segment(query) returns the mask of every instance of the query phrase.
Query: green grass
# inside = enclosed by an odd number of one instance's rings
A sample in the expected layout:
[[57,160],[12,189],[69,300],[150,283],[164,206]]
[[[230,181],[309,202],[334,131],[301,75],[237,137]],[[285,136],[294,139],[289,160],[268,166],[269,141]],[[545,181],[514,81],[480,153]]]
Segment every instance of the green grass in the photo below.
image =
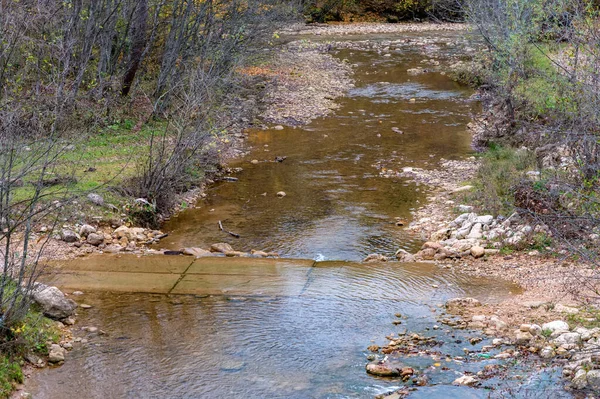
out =
[[[60,184],[44,189],[46,200],[53,200],[62,198],[67,193],[84,193],[96,190],[102,191],[106,201],[119,206],[125,200],[114,193],[105,191],[109,186],[120,186],[122,182],[136,173],[140,158],[148,153],[150,139],[153,134],[161,135],[166,127],[164,122],[154,121],[143,127],[138,131],[132,131],[133,121],[126,120],[118,124],[111,125],[77,141],[73,141],[74,149],[63,153],[52,171],[54,176],[73,176],[77,181],[69,184]],[[35,191],[32,180],[25,181],[23,186],[14,190],[13,202],[25,201],[33,195]]]
[[514,210],[513,187],[520,181],[526,178],[526,172],[536,168],[535,157],[532,153],[491,144],[486,152],[480,155],[481,165],[473,182],[474,190],[463,195],[466,203],[474,204],[480,211],[496,215],[509,216]]
[[31,307],[22,320],[14,325],[7,331],[2,338],[2,351],[0,351],[0,397],[9,397],[10,393],[14,390],[14,386],[19,383],[23,383],[24,375],[23,377],[22,366],[25,362],[24,357],[27,353],[35,353],[42,356],[47,355],[49,350],[48,343],[58,343],[60,339],[60,332],[56,326],[56,322],[45,317],[38,311]]

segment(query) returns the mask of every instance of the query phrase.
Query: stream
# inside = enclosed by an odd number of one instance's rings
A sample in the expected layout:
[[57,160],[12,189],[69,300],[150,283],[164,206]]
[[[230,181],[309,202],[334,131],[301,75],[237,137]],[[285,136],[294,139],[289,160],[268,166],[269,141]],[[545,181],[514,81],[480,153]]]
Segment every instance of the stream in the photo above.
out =
[[[289,288],[273,295],[257,290],[234,294],[174,295],[87,293],[76,300],[94,305],[90,310],[80,310],[74,334],[89,341],[85,344],[76,343],[63,366],[40,370],[31,380],[27,389],[37,398],[367,398],[402,387],[402,380],[371,377],[365,371],[369,344],[386,344],[385,335],[407,331],[437,337],[445,343],[436,349],[446,358],[443,368],[435,367],[431,356],[413,356],[402,359],[408,366],[428,371],[429,384],[412,392],[410,398],[487,398],[489,390],[452,386],[452,381],[467,371],[477,371],[498,361],[473,362],[452,360],[467,346],[474,349],[490,343],[488,338],[474,346],[467,342],[476,332],[434,329],[441,304],[450,297],[469,296],[490,301],[520,292],[519,287],[504,282],[468,277],[431,264],[357,264],[371,252],[391,256],[400,248],[413,252],[422,244],[395,223],[397,218],[410,222],[411,211],[424,203],[428,188],[405,181],[380,177],[375,164],[384,161],[391,165],[434,168],[440,159],[459,159],[473,155],[466,125],[480,105],[471,99],[472,91],[458,85],[437,71],[415,76],[407,74],[408,68],[423,67],[422,60],[435,58],[441,62],[460,53],[466,42],[462,33],[431,33],[440,43],[399,47],[387,58],[375,51],[341,50],[335,55],[355,65],[355,86],[339,101],[341,109],[304,127],[249,131],[250,154],[231,165],[243,167],[235,182],[219,182],[209,189],[207,198],[163,226],[170,236],[160,245],[175,249],[187,246],[205,248],[216,242],[228,242],[237,250],[248,251],[252,249],[278,252],[283,257],[319,260],[307,270],[289,274]],[[521,380],[522,387],[535,390],[554,384],[551,372]],[[499,392],[511,385],[497,377],[487,382]],[[359,36],[347,40],[394,40],[398,37]],[[218,220],[241,237],[234,238],[217,229]],[[83,326],[96,326],[107,334],[83,332]],[[394,326],[395,314],[401,314],[401,323]],[[274,162],[276,156],[287,158],[282,162]],[[283,199],[275,193],[285,191]]]

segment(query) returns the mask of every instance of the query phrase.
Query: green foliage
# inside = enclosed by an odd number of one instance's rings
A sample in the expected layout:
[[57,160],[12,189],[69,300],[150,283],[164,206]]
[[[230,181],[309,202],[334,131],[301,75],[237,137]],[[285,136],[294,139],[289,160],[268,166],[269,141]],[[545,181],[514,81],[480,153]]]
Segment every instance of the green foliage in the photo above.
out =
[[11,358],[7,356],[0,355],[0,397],[8,398],[13,390],[13,384],[18,383],[23,383],[24,377],[20,364],[16,361],[11,360]]
[[515,150],[510,148],[498,146],[494,144],[490,144],[489,150],[481,156],[481,165],[478,171],[474,184],[475,189],[468,200],[476,204],[483,211],[496,215],[508,215],[512,213],[514,209],[513,187],[525,178],[525,173],[535,167],[535,157],[529,152],[522,150]]

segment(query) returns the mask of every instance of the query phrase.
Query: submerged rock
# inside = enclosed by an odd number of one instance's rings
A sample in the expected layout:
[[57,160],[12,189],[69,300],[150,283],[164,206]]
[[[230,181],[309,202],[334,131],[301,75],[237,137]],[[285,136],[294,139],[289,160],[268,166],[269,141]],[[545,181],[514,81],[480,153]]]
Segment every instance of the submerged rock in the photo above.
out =
[[396,367],[386,362],[379,362],[375,363],[370,363],[366,365],[366,369],[367,373],[378,376],[385,377],[396,377],[401,375],[402,367]]

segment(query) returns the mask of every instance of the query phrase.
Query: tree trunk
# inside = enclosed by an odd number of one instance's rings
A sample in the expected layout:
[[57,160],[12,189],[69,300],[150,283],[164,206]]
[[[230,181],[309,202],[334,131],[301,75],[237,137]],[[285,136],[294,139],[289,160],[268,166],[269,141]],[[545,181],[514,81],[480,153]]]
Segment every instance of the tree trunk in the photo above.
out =
[[134,14],[131,29],[131,50],[127,69],[123,79],[123,83],[121,91],[121,96],[127,96],[129,93],[135,78],[136,73],[140,65],[146,42],[146,30],[148,11],[148,0],[138,0]]

